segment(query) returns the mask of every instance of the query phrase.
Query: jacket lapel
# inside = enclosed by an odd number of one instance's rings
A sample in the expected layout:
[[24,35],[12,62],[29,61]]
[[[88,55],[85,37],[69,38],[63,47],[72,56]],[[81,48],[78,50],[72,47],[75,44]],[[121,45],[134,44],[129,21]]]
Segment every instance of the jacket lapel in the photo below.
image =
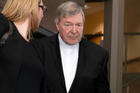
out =
[[65,90],[66,91],[65,81],[63,71],[62,64],[60,51],[58,39],[58,35],[54,35],[56,36],[51,37],[51,42],[53,46],[52,45],[53,49],[53,55],[54,61],[56,68],[56,69],[59,74],[60,80],[59,79],[58,83],[59,81]]
[[69,91],[69,93],[72,93],[72,91],[75,87],[76,89],[76,86],[80,85],[78,83],[80,79],[81,78],[79,78],[84,69],[84,68],[86,64],[85,60],[84,62],[85,58],[84,60],[85,55],[84,57],[84,52],[85,46],[83,40],[84,42],[83,38],[80,43],[79,51],[79,55],[78,60],[77,68],[74,80],[73,81],[73,82]]

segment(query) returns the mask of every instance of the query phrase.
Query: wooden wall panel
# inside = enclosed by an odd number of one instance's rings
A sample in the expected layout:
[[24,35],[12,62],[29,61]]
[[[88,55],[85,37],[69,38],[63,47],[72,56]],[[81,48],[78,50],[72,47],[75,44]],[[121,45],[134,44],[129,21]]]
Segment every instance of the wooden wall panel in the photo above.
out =
[[1,8],[6,4],[4,3],[8,0],[0,0],[0,8]]

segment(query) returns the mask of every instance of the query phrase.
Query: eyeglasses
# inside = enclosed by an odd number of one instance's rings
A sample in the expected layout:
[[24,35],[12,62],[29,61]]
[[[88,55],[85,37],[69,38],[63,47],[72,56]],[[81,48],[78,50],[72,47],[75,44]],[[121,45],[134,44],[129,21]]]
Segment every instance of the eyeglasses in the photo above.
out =
[[74,24],[68,23],[67,23],[63,24],[63,25],[66,30],[71,30],[74,26],[75,24],[75,29],[79,30],[83,29],[83,24],[82,23]]
[[43,12],[47,11],[47,7],[43,5],[39,5],[39,6],[43,11]]

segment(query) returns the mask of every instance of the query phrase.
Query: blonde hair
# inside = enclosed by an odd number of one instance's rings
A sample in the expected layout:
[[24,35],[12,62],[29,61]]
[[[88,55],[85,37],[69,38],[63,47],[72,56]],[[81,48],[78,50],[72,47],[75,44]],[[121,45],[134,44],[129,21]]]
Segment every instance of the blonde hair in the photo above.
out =
[[30,22],[28,28],[28,38],[30,38],[33,31],[34,33],[39,25],[38,12],[39,11],[38,8],[38,2],[39,4],[40,0],[7,0],[7,1],[2,11],[3,15],[10,21],[15,22],[21,22],[28,18],[30,19]]

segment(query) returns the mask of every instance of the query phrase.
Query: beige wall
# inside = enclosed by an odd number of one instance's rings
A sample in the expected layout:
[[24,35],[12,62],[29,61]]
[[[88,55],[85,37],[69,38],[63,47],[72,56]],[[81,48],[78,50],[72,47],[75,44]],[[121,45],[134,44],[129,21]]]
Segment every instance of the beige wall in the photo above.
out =
[[94,34],[98,32],[103,32],[104,30],[104,10],[100,11],[98,11],[92,14],[86,16],[85,27],[85,32],[83,33],[88,34]]
[[[125,5],[126,3],[125,8],[125,26],[124,28],[125,32],[140,32],[140,9],[139,11],[140,7],[140,0],[126,0]],[[138,36],[128,36],[128,60],[131,59],[135,58],[140,57],[140,35]]]
[[[104,32],[104,2],[96,2],[92,3],[86,3],[86,4],[88,8],[85,9],[85,13],[86,17],[84,29],[84,34],[89,35],[94,35],[98,33],[99,34],[103,34]],[[100,37],[94,37],[89,40],[91,40],[97,44],[101,45],[99,44],[101,44],[101,40],[103,40],[103,36],[98,36]]]

